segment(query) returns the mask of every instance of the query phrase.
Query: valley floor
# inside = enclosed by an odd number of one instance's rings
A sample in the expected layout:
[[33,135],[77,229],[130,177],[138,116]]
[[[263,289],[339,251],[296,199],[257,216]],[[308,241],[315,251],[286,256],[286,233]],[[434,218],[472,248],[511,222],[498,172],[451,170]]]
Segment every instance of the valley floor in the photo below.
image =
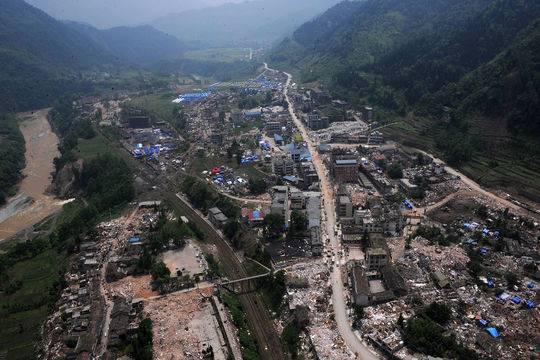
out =
[[34,225],[61,209],[62,204],[57,201],[53,196],[47,194],[47,189],[51,183],[51,175],[54,170],[53,159],[59,155],[58,147],[59,139],[52,130],[47,118],[49,109],[43,109],[38,111],[21,115],[24,119],[20,126],[26,142],[26,166],[23,172],[24,178],[20,184],[18,193],[0,210],[0,242]]

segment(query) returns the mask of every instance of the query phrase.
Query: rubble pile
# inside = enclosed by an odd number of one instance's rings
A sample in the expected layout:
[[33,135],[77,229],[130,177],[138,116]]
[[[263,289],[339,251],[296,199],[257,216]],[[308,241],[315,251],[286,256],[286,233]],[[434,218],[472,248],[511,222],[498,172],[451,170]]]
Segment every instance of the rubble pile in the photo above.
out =
[[221,350],[223,342],[217,322],[214,316],[210,299],[213,293],[213,288],[197,290],[173,294],[149,301],[145,305],[144,313],[153,321],[153,346],[155,359],[202,359],[203,351],[211,345],[216,359],[227,359]]
[[120,297],[132,299],[145,299],[160,295],[155,291],[153,291],[151,285],[152,279],[150,275],[146,275],[137,277],[129,276],[115,282],[106,284],[106,290],[109,298]]
[[[331,306],[328,301],[331,296],[331,289],[328,282],[329,278],[328,267],[320,262],[311,262],[308,264],[298,264],[293,266],[287,270],[289,306],[291,310],[301,306],[307,306],[309,309],[309,324],[307,329],[311,342],[314,346],[317,354],[320,358],[331,359],[347,358],[351,356],[348,349],[339,335],[333,317],[333,311]],[[305,281],[298,281],[298,278]]]

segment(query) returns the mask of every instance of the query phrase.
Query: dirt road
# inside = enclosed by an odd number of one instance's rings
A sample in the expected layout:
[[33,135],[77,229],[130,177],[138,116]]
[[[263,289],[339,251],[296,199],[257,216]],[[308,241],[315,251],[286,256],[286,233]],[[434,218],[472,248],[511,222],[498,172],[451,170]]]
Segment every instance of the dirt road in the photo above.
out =
[[53,158],[59,156],[58,145],[58,138],[51,129],[47,116],[49,109],[43,109],[35,112],[19,114],[24,119],[20,127],[26,142],[26,166],[23,172],[24,178],[20,184],[18,193],[0,210],[0,241],[4,240],[52,215],[62,207],[63,203],[58,201],[53,197],[45,193],[51,182],[51,174],[54,170]]
[[[437,158],[431,154],[419,149],[408,147],[407,148],[423,154],[432,158],[435,163],[442,165],[448,173],[459,177],[463,183],[473,191],[485,197],[494,202],[501,207],[508,208],[518,214],[522,214],[528,216],[533,216],[534,218],[539,219],[538,210],[534,213],[527,209],[499,196],[498,195],[483,188],[476,182],[457,170],[449,166],[442,160]],[[433,210],[431,206],[427,211]]]

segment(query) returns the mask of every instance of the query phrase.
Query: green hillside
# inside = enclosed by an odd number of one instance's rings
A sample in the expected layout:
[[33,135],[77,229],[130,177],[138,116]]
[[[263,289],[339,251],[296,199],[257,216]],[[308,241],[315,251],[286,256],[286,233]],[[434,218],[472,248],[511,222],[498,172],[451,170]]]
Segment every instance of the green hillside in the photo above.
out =
[[151,65],[161,60],[178,58],[185,52],[186,46],[179,40],[175,37],[162,32],[148,25],[133,27],[115,27],[110,29],[102,30],[97,29],[89,25],[72,22],[65,22],[68,26],[93,40],[109,53],[124,63],[139,65]]
[[[377,107],[380,121],[399,120],[401,125],[388,129],[388,134],[412,145],[424,147],[445,156],[447,160],[486,184],[513,187],[528,196],[540,196],[540,187],[535,180],[540,172],[540,165],[536,160],[523,164],[523,159],[538,158],[540,74],[539,57],[540,3],[535,1],[485,0],[367,0],[343,2],[297,30],[294,35],[274,48],[268,59],[273,65],[294,71],[301,82],[322,81],[338,97],[342,97],[357,105],[369,103]],[[507,169],[506,163],[520,169]]]
[[184,47],[180,41],[149,26],[115,28],[107,30],[98,30],[89,26],[68,24],[56,20],[45,13],[21,0],[2,0],[0,7],[0,91],[0,113],[27,110],[50,106],[55,99],[64,94],[85,93],[92,91],[95,85],[95,73],[114,70],[125,70],[132,66],[141,66],[164,59],[177,58],[183,51]]

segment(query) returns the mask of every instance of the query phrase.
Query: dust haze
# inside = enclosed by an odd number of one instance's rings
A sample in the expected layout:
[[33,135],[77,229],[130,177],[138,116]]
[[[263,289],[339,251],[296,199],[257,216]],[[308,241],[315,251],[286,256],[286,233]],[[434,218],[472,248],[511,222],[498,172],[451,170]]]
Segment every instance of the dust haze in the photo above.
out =
[[99,28],[108,28],[116,26],[135,25],[149,22],[159,17],[175,13],[179,13],[184,11],[220,5],[233,2],[241,2],[241,0],[113,0],[94,0],[90,1],[86,0],[26,0],[28,3],[37,7],[54,17],[61,20],[70,20],[87,23]]

